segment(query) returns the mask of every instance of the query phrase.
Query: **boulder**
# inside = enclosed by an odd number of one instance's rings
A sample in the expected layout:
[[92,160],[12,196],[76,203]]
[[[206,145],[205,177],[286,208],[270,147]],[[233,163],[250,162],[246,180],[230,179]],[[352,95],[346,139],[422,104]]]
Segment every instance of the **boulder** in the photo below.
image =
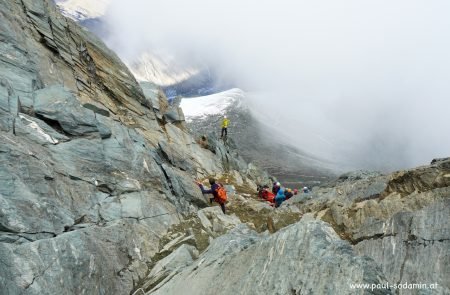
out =
[[57,85],[38,90],[35,93],[35,102],[33,106],[35,113],[50,122],[57,122],[64,132],[71,135],[82,135],[99,131],[97,126],[98,124],[94,112],[82,106],[73,93],[61,86]]
[[198,258],[198,252],[196,248],[189,245],[183,244],[169,255],[156,263],[156,264],[145,279],[145,283],[142,287],[143,290],[149,290],[152,286],[166,278],[175,276],[179,270],[192,263],[196,259]]
[[233,215],[225,215],[222,211],[220,207],[216,206],[200,210],[196,213],[203,227],[207,232],[211,233],[215,236],[222,234],[238,226],[241,222],[237,216]]
[[19,136],[27,137],[35,142],[35,143],[43,145],[50,144],[55,144],[71,140],[66,136],[56,131],[53,128],[43,121],[37,118],[32,117],[25,114],[19,114],[19,115],[15,122],[15,134]]

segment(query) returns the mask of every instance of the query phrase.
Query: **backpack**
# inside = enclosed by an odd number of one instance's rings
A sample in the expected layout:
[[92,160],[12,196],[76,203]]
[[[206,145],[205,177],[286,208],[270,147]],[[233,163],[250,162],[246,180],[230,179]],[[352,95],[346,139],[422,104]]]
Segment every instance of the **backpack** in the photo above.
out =
[[223,185],[219,184],[218,188],[216,190],[217,200],[215,200],[219,203],[225,203],[227,200],[227,196],[225,188],[224,189]]

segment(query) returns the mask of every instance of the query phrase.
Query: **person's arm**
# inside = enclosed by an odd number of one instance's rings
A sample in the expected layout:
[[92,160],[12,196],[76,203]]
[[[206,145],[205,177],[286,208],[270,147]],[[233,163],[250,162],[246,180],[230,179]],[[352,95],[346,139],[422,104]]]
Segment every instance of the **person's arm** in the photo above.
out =
[[213,186],[208,190],[205,189],[202,184],[199,184],[199,186],[202,192],[202,194],[213,194],[214,190],[213,191]]

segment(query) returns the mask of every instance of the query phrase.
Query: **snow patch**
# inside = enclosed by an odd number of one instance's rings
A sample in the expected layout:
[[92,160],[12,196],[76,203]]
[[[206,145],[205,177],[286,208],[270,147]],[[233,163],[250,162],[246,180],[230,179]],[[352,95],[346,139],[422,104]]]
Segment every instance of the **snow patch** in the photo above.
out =
[[235,88],[226,91],[206,96],[190,98],[183,98],[180,105],[182,109],[185,116],[186,121],[191,121],[195,118],[196,119],[201,119],[213,115],[221,115],[225,114],[227,109],[232,106],[240,105],[245,95],[245,93],[241,89]]
[[53,137],[46,133],[44,131],[36,122],[32,121],[21,115],[19,115],[20,118],[25,121],[31,123],[26,126],[36,131],[38,135],[39,136],[49,142],[53,144],[58,144],[59,142],[58,140],[53,138]]

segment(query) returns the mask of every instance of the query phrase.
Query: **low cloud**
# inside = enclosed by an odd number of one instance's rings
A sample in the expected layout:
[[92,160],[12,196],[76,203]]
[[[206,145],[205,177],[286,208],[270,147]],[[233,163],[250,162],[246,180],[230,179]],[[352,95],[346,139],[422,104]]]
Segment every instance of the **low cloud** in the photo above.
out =
[[206,63],[223,77],[247,91],[252,110],[259,114],[287,140],[306,151],[337,162],[346,162],[350,167],[389,170],[428,163],[434,157],[450,156],[450,39],[448,35],[450,2],[442,0],[418,1],[412,0],[384,1],[320,0],[316,1],[222,0],[152,0],[112,0],[106,16],[111,34],[108,42],[123,58],[131,60],[143,51],[148,50],[171,55],[188,64],[198,62]]

